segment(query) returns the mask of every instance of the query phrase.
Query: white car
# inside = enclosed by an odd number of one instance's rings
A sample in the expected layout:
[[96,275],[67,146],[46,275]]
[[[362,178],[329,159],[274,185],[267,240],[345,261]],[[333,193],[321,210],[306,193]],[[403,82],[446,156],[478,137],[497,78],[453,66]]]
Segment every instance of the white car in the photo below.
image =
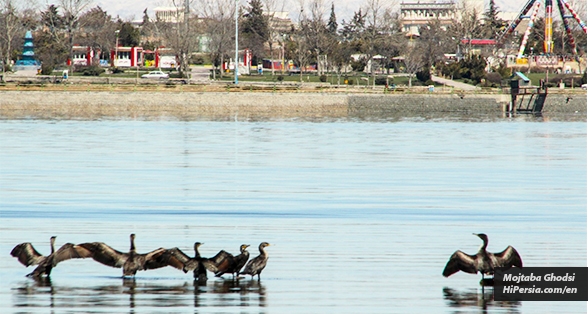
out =
[[168,74],[161,71],[152,71],[148,73],[141,76],[141,78],[162,79],[168,79],[169,77],[169,75]]

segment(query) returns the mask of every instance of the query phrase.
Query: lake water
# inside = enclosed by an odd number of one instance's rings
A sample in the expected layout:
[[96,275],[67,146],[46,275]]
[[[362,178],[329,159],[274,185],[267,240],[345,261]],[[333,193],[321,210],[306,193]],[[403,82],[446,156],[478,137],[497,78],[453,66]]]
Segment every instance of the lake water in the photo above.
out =
[[[445,279],[441,273],[450,255],[457,249],[474,254],[482,243],[472,232],[489,234],[489,251],[500,252],[509,244],[520,252],[525,266],[587,266],[587,126],[585,121],[557,121],[521,116],[515,118],[467,120],[461,119],[402,119],[391,121],[336,120],[332,121],[270,121],[242,122],[101,120],[91,121],[12,120],[0,122],[0,313],[476,313],[587,313],[587,302],[493,302],[492,288],[480,289],[480,276],[460,273]],[[8,254],[17,243],[30,242],[43,254],[49,253],[49,236],[57,235],[56,244],[102,241],[121,251],[128,251],[130,233],[135,233],[138,252],[147,252],[160,247],[178,247],[192,256],[193,242],[202,241],[201,255],[212,256],[222,248],[237,254],[240,244],[249,244],[252,257],[258,255],[257,244],[267,240],[270,258],[259,283],[247,277],[236,283],[209,275],[207,283],[194,283],[192,275],[170,268],[139,272],[134,280],[121,280],[122,271],[87,260],[69,260],[54,269],[49,283],[25,278],[30,271]]]

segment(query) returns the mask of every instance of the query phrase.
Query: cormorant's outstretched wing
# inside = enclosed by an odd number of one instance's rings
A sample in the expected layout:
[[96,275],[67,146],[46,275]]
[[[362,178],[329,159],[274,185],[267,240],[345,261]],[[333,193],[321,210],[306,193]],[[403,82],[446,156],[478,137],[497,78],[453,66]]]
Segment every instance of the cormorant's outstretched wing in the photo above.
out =
[[22,243],[15,246],[11,252],[12,256],[17,258],[19,262],[27,267],[32,265],[36,265],[43,261],[45,257],[35,250],[31,243]]
[[522,260],[520,256],[514,247],[508,246],[503,252],[491,254],[494,256],[493,261],[495,263],[494,268],[510,268],[514,266],[517,267],[522,268],[523,266]]
[[54,267],[60,262],[71,259],[76,258],[87,258],[93,256],[93,252],[82,246],[71,244],[73,243],[66,243],[57,250],[52,257],[52,266]]
[[185,264],[192,259],[182,251],[178,248],[176,247],[168,250],[170,254],[174,256],[177,260]]
[[186,272],[194,270],[198,268],[199,260],[195,258],[191,258],[178,248],[176,247],[169,250],[169,253],[176,259],[181,263],[183,264],[183,271]]
[[141,254],[144,259],[144,263],[143,268],[144,270],[162,268],[162,267],[171,266],[180,270],[184,270],[184,265],[171,251],[164,248],[160,248],[145,254]]
[[78,245],[91,252],[94,260],[105,265],[117,268],[121,268],[129,257],[129,253],[123,253],[114,249],[106,244],[101,242],[94,242],[90,243],[83,243]]
[[461,270],[468,273],[473,273],[473,274],[477,273],[474,262],[476,258],[476,256],[469,255],[463,252],[458,250],[452,255],[447,263],[443,272],[443,277],[448,277],[453,274]]
[[204,259],[203,258],[202,263],[205,267],[208,270],[215,273],[215,275],[220,276],[225,273],[231,271],[235,264],[235,259],[233,255],[223,250],[222,250],[212,258]]

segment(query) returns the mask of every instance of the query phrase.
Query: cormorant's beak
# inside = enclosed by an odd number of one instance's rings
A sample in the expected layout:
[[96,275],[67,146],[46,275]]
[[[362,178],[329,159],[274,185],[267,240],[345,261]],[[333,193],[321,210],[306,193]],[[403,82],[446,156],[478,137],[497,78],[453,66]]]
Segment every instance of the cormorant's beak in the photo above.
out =
[[478,237],[479,237],[479,234],[475,233],[471,233],[474,235]]

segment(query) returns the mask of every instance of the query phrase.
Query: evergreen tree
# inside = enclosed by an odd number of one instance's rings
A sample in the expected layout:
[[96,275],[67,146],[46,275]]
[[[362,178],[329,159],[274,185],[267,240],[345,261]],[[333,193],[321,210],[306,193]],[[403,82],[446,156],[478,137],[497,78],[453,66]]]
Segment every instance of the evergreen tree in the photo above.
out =
[[243,23],[241,23],[241,29],[243,44],[251,50],[254,58],[262,58],[264,55],[264,44],[269,38],[269,30],[267,17],[263,15],[263,6],[261,0],[249,0],[249,7],[244,15]]
[[344,39],[348,41],[360,40],[361,36],[363,36],[365,29],[365,16],[362,12],[360,8],[359,11],[355,12],[353,17],[351,21],[347,23],[343,20],[343,29],[341,30],[341,34]]
[[338,25],[336,19],[335,11],[334,2],[332,2],[331,11],[329,19],[327,24],[327,28],[329,32],[329,33],[334,34],[337,32]]
[[141,41],[141,35],[140,31],[131,24],[125,21],[120,27],[119,40],[119,44],[122,46],[129,46],[133,47],[139,45]]
[[488,10],[484,14],[484,34],[486,38],[495,38],[500,31],[503,25],[504,21],[500,20],[498,17],[499,10],[497,5],[495,4],[495,0],[490,0]]

